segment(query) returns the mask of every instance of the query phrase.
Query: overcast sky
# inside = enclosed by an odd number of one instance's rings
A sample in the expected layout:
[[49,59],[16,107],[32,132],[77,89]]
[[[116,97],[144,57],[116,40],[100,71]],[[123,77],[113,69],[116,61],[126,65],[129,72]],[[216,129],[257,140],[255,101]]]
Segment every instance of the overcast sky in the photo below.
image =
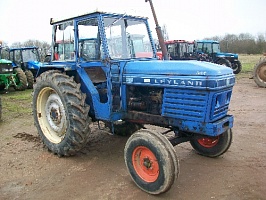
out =
[[[205,37],[218,36],[223,36],[227,34],[249,33],[255,36],[262,33],[266,38],[266,19],[265,14],[266,0],[185,0],[181,1],[175,0],[153,0],[153,2],[160,26],[166,25],[170,39],[183,39],[187,40],[202,39]],[[151,29],[156,37],[154,22],[149,3],[145,3],[145,0],[0,0],[0,39],[9,44],[16,42],[23,42],[29,39],[36,39],[42,41],[47,41],[49,44],[51,40],[51,27],[49,23],[50,18],[64,19],[64,18],[91,12],[96,10],[110,12],[125,13],[141,16],[149,17],[149,22]]]

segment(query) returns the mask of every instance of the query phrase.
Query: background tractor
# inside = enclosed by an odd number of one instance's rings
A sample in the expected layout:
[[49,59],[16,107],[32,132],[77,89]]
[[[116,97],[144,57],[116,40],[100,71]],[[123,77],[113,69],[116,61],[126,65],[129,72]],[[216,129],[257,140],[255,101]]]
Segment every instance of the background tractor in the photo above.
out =
[[253,78],[255,82],[259,87],[263,87],[266,88],[266,57],[262,58],[261,58],[259,62],[254,66],[253,74]]
[[[97,11],[75,17],[59,20],[51,20],[53,40],[50,61],[42,65],[36,75],[36,81],[33,92],[33,114],[34,122],[41,140],[48,149],[59,156],[70,156],[75,154],[87,144],[90,133],[90,124],[97,121],[100,128],[109,127],[112,134],[131,134],[124,148],[124,157],[126,166],[132,179],[140,189],[151,194],[158,194],[168,191],[179,174],[179,162],[173,146],[188,141],[199,154],[210,157],[220,156],[228,150],[232,141],[233,116],[227,114],[235,80],[232,69],[224,66],[205,62],[191,61],[180,61],[158,60],[154,41],[149,26],[147,18],[121,14],[101,12]],[[145,129],[146,124],[164,127],[166,131],[158,132]],[[86,38],[94,38],[94,45],[88,45],[85,49],[80,42]],[[140,48],[137,35],[141,35],[145,48]],[[72,46],[58,51],[58,40],[64,48],[64,44]]]
[[207,61],[219,64],[224,65],[233,69],[234,74],[238,74],[242,69],[242,67],[241,63],[238,59],[238,54],[228,53],[224,53],[220,51],[220,45],[218,41],[208,40],[197,40],[196,42],[195,40],[196,49],[196,53],[200,55],[197,56],[200,57],[202,53],[203,54],[208,55],[206,58],[206,62]]
[[170,57],[170,60],[191,60],[196,59],[194,55],[194,47],[193,49],[194,44],[190,42],[183,40],[168,40],[170,41],[165,41],[165,43],[168,53]]
[[13,66],[21,68],[24,71],[27,78],[27,88],[31,89],[32,87],[33,89],[34,79],[35,75],[36,77],[37,72],[42,64],[40,60],[40,58],[39,51],[37,47],[31,46],[33,47],[29,47],[11,48],[9,50],[9,59],[13,62]]
[[21,68],[15,67],[12,66],[12,61],[4,59],[1,58],[2,52],[2,43],[0,43],[0,90],[8,90],[10,86],[11,87],[14,87],[15,90],[25,90],[27,87],[27,79],[25,74]]

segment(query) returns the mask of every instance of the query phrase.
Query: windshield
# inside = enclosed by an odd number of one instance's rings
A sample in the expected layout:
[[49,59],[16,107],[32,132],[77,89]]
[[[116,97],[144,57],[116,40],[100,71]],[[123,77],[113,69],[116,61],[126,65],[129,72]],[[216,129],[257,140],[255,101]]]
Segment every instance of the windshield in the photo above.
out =
[[203,43],[198,42],[197,45],[197,51],[199,52],[203,52]]
[[212,50],[212,43],[205,43],[204,46],[204,51],[203,49],[204,53],[210,54],[208,53],[213,53]]
[[38,50],[34,48],[35,49],[28,49],[22,50],[23,63],[24,62],[35,61],[39,61],[38,52]]
[[141,58],[145,57],[152,58],[153,54],[151,43],[149,39],[147,28],[144,22],[140,20],[135,20],[120,18],[114,19],[116,18],[108,18],[104,18],[105,30],[106,35],[107,39],[109,52],[111,59],[122,59]]
[[220,47],[219,43],[213,43],[213,53],[220,53]]
[[84,61],[91,60],[96,60],[100,57],[97,56],[101,53],[96,51],[100,50],[99,49],[98,46],[98,42],[97,38],[89,38],[85,39],[80,39],[79,42],[79,49],[80,53],[79,55],[81,60],[86,60]]
[[180,53],[180,57],[184,56],[185,53],[187,53],[187,44],[185,43],[179,43]]
[[194,51],[194,44],[190,43],[188,45],[188,53],[193,53]]

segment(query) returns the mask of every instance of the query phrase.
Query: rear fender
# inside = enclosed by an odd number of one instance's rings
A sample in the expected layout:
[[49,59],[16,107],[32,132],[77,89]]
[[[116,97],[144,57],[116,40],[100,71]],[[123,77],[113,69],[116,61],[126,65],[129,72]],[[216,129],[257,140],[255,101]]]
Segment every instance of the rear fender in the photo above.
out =
[[82,92],[86,94],[87,96],[86,101],[91,107],[90,114],[97,119],[106,120],[110,120],[110,104],[111,98],[108,97],[108,101],[105,103],[101,103],[99,94],[92,81],[89,77],[84,68],[77,68],[77,72],[79,77],[80,77],[81,87]]

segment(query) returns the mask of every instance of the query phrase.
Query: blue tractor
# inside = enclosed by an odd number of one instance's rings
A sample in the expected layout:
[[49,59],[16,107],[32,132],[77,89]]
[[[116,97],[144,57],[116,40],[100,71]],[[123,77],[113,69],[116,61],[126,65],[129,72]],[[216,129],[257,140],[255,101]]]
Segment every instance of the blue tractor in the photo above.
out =
[[238,59],[238,54],[230,53],[224,53],[220,51],[220,45],[218,41],[208,40],[198,40],[194,43],[196,43],[196,52],[200,58],[206,58],[205,61],[207,61],[215,63],[222,65],[226,65],[228,67],[232,68],[234,74],[238,74],[242,70],[242,66],[240,61]]
[[27,83],[28,83],[27,87],[30,89],[34,88],[33,87],[35,77],[37,73],[37,72],[42,64],[40,60],[39,50],[38,47],[32,46],[28,47],[24,47],[12,48],[8,49],[9,53],[9,59],[13,62],[13,66],[21,68],[25,73],[27,78]]
[[[60,20],[51,19],[52,31],[52,51],[50,61],[41,66],[38,72],[33,92],[33,111],[34,121],[42,142],[51,151],[59,156],[70,156],[75,154],[87,144],[90,133],[90,124],[98,121],[99,128],[108,127],[113,134],[131,134],[124,148],[124,155],[125,163],[131,177],[138,187],[151,194],[160,194],[170,189],[179,173],[179,163],[174,146],[183,142],[190,142],[195,151],[202,155],[210,157],[217,157],[226,152],[230,146],[232,141],[233,116],[228,114],[228,110],[235,79],[232,69],[224,66],[206,62],[157,60],[156,49],[149,26],[147,18],[139,17],[123,14],[96,12],[91,13],[71,18]],[[88,45],[85,49],[81,44],[82,38],[94,38],[93,45]],[[151,131],[147,128],[146,124],[164,127],[164,132]],[[137,34],[141,35],[144,45],[139,45],[132,36]],[[57,41],[61,41],[63,51],[57,51],[58,45]],[[84,57],[82,55],[94,55]]]

